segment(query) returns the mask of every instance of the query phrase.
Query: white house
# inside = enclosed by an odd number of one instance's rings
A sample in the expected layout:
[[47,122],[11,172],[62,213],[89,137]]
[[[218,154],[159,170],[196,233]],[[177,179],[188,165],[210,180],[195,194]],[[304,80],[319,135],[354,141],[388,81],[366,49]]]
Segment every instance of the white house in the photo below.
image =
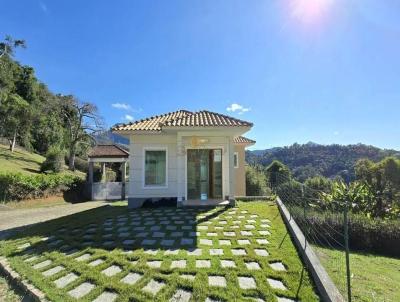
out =
[[191,112],[184,110],[177,111],[151,117],[127,124],[120,124],[113,127],[113,132],[130,138],[129,173],[129,207],[140,207],[147,200],[151,201],[167,199],[177,200],[178,205],[200,205],[210,202],[223,202],[245,194],[245,147],[254,144],[256,142],[241,136],[252,128],[253,124],[239,119],[208,111]]

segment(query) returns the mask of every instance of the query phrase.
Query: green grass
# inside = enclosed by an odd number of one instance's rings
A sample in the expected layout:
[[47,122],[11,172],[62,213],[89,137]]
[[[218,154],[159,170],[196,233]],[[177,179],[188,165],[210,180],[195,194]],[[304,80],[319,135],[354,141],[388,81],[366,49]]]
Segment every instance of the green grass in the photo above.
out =
[[[380,301],[385,302],[395,302],[400,301],[400,293],[399,289],[400,279],[400,259],[386,257],[368,254],[355,253],[351,253],[350,258],[352,293],[353,301],[370,302]],[[338,269],[338,263],[343,262],[344,257],[343,252],[319,247],[315,247],[320,258],[328,273],[336,284],[344,296],[346,296],[345,269]]]
[[[44,223],[31,228],[20,236],[0,243],[0,254],[5,255],[13,268],[39,288],[53,301],[76,301],[69,296],[68,292],[86,280],[97,286],[80,300],[91,301],[106,290],[118,293],[118,301],[168,301],[178,288],[192,292],[192,301],[203,301],[208,297],[220,301],[249,301],[253,298],[260,298],[266,301],[276,301],[278,295],[302,301],[318,301],[311,281],[288,235],[278,210],[274,204],[263,202],[247,202],[238,204],[236,208],[220,208],[211,210],[164,208],[129,211],[124,204],[99,208]],[[173,247],[161,246],[161,239],[144,249],[142,243],[142,239],[151,239],[151,229],[158,225],[165,234],[165,239],[175,239]],[[53,281],[65,275],[72,271],[80,277],[62,289],[56,288]],[[142,290],[151,279],[164,282],[165,286],[154,297]],[[256,281],[257,289],[242,290],[238,285],[237,276],[250,276]],[[228,288],[209,287],[208,278],[211,274],[225,277]],[[119,281],[130,272],[140,273],[143,277],[133,285],[127,285]],[[110,278],[100,272],[111,265],[118,265],[122,271]],[[273,289],[267,282],[267,277],[282,281],[288,290]],[[63,271],[46,278],[42,272],[58,265],[65,267]],[[288,271],[276,271],[271,268],[269,262],[282,261]],[[221,268],[220,259],[235,261],[236,268]],[[46,259],[52,260],[50,266],[35,270],[32,266]],[[211,268],[197,268],[195,264],[196,260],[210,260]],[[186,260],[186,268],[171,268],[172,260]],[[243,235],[239,232],[246,229],[245,225],[254,224],[253,236]],[[150,268],[147,264],[148,259],[162,261],[161,268]],[[249,270],[244,263],[253,261],[260,265],[261,270]],[[248,253],[244,256],[234,256],[230,250],[238,248],[243,249]],[[202,248],[202,255],[196,256],[188,255],[188,249]],[[270,254],[266,257],[257,255],[253,249],[267,249]],[[223,256],[210,256],[210,249],[223,249]],[[119,237],[118,227],[127,227],[128,237]],[[194,243],[186,246],[180,243],[181,238],[192,238]],[[93,267],[87,264],[96,259],[103,259],[103,264]],[[90,254],[90,259],[79,262],[75,258],[86,253]],[[191,274],[195,276],[194,281],[183,279],[180,274]],[[200,239],[212,239],[212,246],[200,244]],[[219,245],[219,239],[231,240],[231,246]],[[238,245],[238,239],[249,239],[250,245]],[[122,242],[126,239],[135,239],[133,245],[125,246]],[[175,249],[179,252],[175,255],[165,255],[167,249]],[[262,245],[255,240],[263,238],[270,242],[266,245]],[[27,249],[18,250],[23,243],[31,243]],[[271,235],[259,235],[260,230],[268,230]],[[171,232],[183,232],[183,236],[173,237]],[[35,255],[39,258],[30,262],[24,261]],[[63,254],[70,249],[77,249],[73,254]],[[103,244],[108,240],[114,241],[108,247]],[[226,236],[228,231],[235,233],[235,237]],[[181,227],[193,225],[192,231]],[[139,237],[141,232],[148,232],[143,237]],[[207,230],[197,228],[207,226]],[[216,233],[215,237],[206,233]],[[106,233],[111,238],[105,239]],[[54,236],[49,239],[43,240],[49,236]],[[167,224],[159,224],[164,220]],[[155,225],[149,225],[153,220]],[[255,220],[254,223],[246,220]],[[50,246],[58,240],[57,244]]]
[[0,164],[2,172],[19,172],[27,174],[31,174],[40,173],[40,165],[45,159],[43,156],[33,153],[27,151],[22,149],[16,148],[14,152],[10,152],[8,149],[8,146],[2,145],[0,143]]
[[6,280],[6,279],[0,276],[0,295],[1,301],[6,302],[18,302],[22,301],[22,297],[14,291],[11,289]]
[[[14,152],[10,152],[7,146],[0,144],[0,162],[1,172],[18,172],[26,174],[35,174],[40,173],[40,166],[41,164],[46,158],[36,153],[32,153],[23,149],[15,148]],[[64,168],[66,170],[61,173],[74,174],[83,177],[85,176],[85,173],[78,171],[73,172],[68,170],[66,165]]]

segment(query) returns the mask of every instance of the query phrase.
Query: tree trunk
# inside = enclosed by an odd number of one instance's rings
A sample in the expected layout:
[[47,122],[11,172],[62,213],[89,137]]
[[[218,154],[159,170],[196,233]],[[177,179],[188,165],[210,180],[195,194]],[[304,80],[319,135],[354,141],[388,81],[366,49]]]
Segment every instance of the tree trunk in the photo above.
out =
[[75,171],[75,146],[71,146],[69,154],[69,170],[74,171]]
[[12,152],[14,152],[16,140],[17,131],[14,131],[14,134],[12,139],[9,139],[9,150]]

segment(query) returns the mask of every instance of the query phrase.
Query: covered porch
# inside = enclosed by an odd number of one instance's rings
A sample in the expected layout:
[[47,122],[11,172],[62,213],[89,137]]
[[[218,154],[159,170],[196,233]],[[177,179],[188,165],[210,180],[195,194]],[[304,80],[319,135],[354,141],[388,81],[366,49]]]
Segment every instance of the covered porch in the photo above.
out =
[[[88,188],[90,200],[125,200],[128,194],[127,193],[126,178],[127,163],[129,159],[129,152],[115,145],[96,145],[91,151],[88,156],[89,169],[88,174]],[[116,163],[119,164],[120,177],[116,176],[111,182],[107,177],[107,164],[112,165]],[[94,173],[94,168],[95,164],[100,165],[101,177],[95,182]]]

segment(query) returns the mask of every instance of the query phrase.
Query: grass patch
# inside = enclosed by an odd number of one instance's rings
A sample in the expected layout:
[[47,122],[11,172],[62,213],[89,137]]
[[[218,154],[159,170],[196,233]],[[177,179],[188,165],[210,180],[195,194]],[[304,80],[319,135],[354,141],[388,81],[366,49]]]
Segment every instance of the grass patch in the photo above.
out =
[[40,173],[40,165],[45,159],[44,157],[38,154],[32,153],[22,149],[16,148],[14,152],[10,152],[8,149],[8,146],[2,145],[0,143],[0,165],[3,172],[19,172],[27,174],[33,174]]
[[[37,174],[41,173],[40,168],[41,163],[45,161],[45,157],[35,153],[30,152],[20,148],[15,148],[14,152],[10,152],[7,146],[0,144],[0,162],[1,172],[10,172],[15,173],[20,172],[26,174]],[[75,172],[67,170],[67,166],[64,166],[64,171],[60,173],[65,173],[85,177],[85,173],[77,170]]]
[[51,197],[26,200],[9,202],[5,205],[10,208],[15,209],[27,209],[36,208],[49,207],[68,204],[70,203],[66,202],[64,197],[62,196],[49,196]]
[[[400,283],[400,259],[386,257],[368,254],[356,253],[350,253],[350,263],[352,278],[352,295],[354,301],[369,302],[381,301],[390,302],[395,302],[400,301],[400,293],[398,286]],[[338,287],[341,293],[346,297],[345,269],[338,273],[337,263],[343,262],[344,255],[342,251],[333,250],[319,247],[313,247],[317,250],[318,255],[329,274]]]
[[[68,294],[84,282],[95,285],[90,291],[80,298],[80,301],[91,301],[106,291],[117,295],[117,301],[167,301],[181,289],[191,295],[191,301],[204,301],[209,298],[219,301],[240,301],[258,298],[267,301],[275,301],[277,296],[283,296],[294,300],[309,301],[318,301],[311,280],[296,251],[275,204],[263,202],[240,203],[234,208],[218,208],[210,210],[166,208],[144,209],[129,211],[124,203],[96,209],[46,222],[31,228],[19,236],[0,243],[0,253],[7,257],[12,267],[44,292],[51,301],[77,301]],[[57,288],[55,281],[59,280],[69,274],[74,275],[73,280],[61,288]],[[276,289],[269,284],[268,279],[282,282],[286,289]],[[129,274],[133,274],[137,280],[132,284],[127,284],[121,281]],[[161,285],[159,291],[154,295],[146,291],[149,285]],[[271,263],[282,263],[285,271],[277,270],[271,267]],[[245,288],[238,280],[250,280],[250,288]],[[214,286],[208,282],[212,279],[222,283],[223,287]],[[222,265],[222,260],[233,263],[235,267],[226,267]],[[49,276],[49,269],[59,267],[62,269]],[[111,266],[116,270],[107,276],[103,271],[109,272]],[[95,267],[89,263],[98,263]],[[207,266],[201,268],[199,264]]]
[[6,302],[19,302],[24,298],[11,289],[6,280],[6,279],[0,276],[0,295],[1,301]]

